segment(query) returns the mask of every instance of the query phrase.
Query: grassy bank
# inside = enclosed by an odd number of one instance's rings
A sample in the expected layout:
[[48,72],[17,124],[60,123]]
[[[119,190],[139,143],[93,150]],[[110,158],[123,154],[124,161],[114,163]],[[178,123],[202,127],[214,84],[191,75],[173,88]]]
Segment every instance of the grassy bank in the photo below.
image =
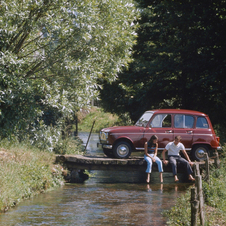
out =
[[[27,144],[14,141],[2,140],[0,143],[0,165],[1,169],[0,174],[0,212],[3,212],[14,206],[23,200],[31,197],[35,195],[58,187],[64,184],[64,180],[62,174],[62,166],[54,164],[56,154],[82,154],[83,147],[80,140],[72,137],[64,137],[54,148],[53,152],[42,151],[39,149]],[[102,128],[108,126],[112,126],[120,122],[120,118],[108,113],[104,113],[100,108],[92,108],[89,110],[85,110],[81,112],[79,118],[81,123],[80,126],[80,131],[90,131],[94,119],[96,119],[94,131],[98,131]]]
[[[205,201],[205,205],[206,225],[210,226],[215,225],[222,225],[220,226],[226,225],[226,176],[225,178],[226,172],[226,144],[223,148],[224,151],[221,157],[221,164],[219,169],[212,166],[211,171],[210,177],[209,184],[203,181],[203,189]],[[179,199],[178,197],[176,204],[170,210],[165,213],[168,218],[167,225],[174,226],[180,226],[182,225],[187,226],[191,225],[190,222],[191,213],[190,208],[191,208],[190,203],[190,195],[191,193],[189,189],[184,196],[183,194]]]
[[[84,109],[79,112],[78,115],[78,130],[84,132],[90,132],[92,126],[95,119],[94,127],[93,128],[93,132],[98,132],[103,128],[120,125],[129,125],[131,124],[131,120],[129,118],[126,114],[119,117],[119,116],[109,113],[103,111],[103,109],[97,107],[93,107],[89,109]],[[73,130],[75,130],[75,126],[74,125]]]
[[22,200],[54,188],[60,186],[64,183],[62,175],[61,167],[58,165],[54,165],[55,154],[38,150],[27,145],[22,145],[16,142],[12,144],[7,141],[2,141],[0,144],[0,165],[1,169],[0,174],[0,211],[3,212],[10,208],[14,206]]

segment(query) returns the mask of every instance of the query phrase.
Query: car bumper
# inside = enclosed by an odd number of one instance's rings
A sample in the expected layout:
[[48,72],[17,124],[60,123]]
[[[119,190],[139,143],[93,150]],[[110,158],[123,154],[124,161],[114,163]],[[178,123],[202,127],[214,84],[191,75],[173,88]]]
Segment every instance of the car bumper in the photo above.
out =
[[97,143],[97,147],[99,148],[112,149],[112,145],[106,144]]
[[219,146],[217,147],[217,151],[219,151],[223,149],[221,148],[223,147]]

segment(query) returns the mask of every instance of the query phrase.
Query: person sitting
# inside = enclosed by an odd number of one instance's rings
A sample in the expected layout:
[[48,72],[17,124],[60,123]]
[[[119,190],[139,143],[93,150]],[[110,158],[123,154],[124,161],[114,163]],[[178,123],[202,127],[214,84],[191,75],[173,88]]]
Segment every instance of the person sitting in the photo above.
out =
[[[162,153],[163,161],[164,164],[168,164],[168,161],[166,160],[165,159],[165,154],[167,150],[168,152],[168,158],[170,163],[171,163],[175,182],[179,181],[178,177],[177,176],[177,162],[179,162],[184,165],[186,166],[186,168],[188,175],[188,179],[192,181],[196,180],[192,177],[193,172],[191,166],[193,165],[185,149],[184,145],[180,142],[181,138],[180,136],[176,136],[174,140],[174,141],[168,143]],[[182,151],[186,159],[182,158],[179,154],[181,150]],[[187,162],[186,160],[187,158]]]
[[157,157],[158,141],[158,137],[155,135],[153,135],[148,142],[145,142],[144,149],[144,158],[147,162],[147,170],[146,168],[147,177],[146,182],[149,183],[150,181],[150,174],[152,170],[152,162],[156,162],[158,166],[158,170],[160,173],[160,181],[162,184],[163,180],[163,172],[162,161]]

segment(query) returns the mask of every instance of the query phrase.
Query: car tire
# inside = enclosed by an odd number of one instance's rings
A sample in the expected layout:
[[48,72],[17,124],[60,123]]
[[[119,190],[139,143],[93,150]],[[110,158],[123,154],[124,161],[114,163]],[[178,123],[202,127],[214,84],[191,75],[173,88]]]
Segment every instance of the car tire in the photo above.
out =
[[116,143],[113,148],[113,153],[116,158],[127,158],[131,155],[132,149],[131,145],[126,141],[121,141],[117,143]]
[[202,161],[205,160],[205,154],[206,152],[209,156],[209,149],[207,145],[197,145],[193,147],[192,150],[192,160]]
[[110,158],[114,157],[112,150],[110,149],[103,148],[103,151],[106,156]]

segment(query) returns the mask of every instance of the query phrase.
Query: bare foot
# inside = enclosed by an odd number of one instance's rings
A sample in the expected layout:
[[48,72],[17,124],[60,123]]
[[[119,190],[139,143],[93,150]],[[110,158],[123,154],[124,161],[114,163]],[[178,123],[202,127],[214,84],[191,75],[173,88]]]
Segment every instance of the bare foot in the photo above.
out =
[[190,174],[188,179],[192,181],[195,181],[195,178],[191,177],[193,176],[191,175]]
[[178,182],[179,180],[177,176],[175,174],[174,178],[175,182]]

